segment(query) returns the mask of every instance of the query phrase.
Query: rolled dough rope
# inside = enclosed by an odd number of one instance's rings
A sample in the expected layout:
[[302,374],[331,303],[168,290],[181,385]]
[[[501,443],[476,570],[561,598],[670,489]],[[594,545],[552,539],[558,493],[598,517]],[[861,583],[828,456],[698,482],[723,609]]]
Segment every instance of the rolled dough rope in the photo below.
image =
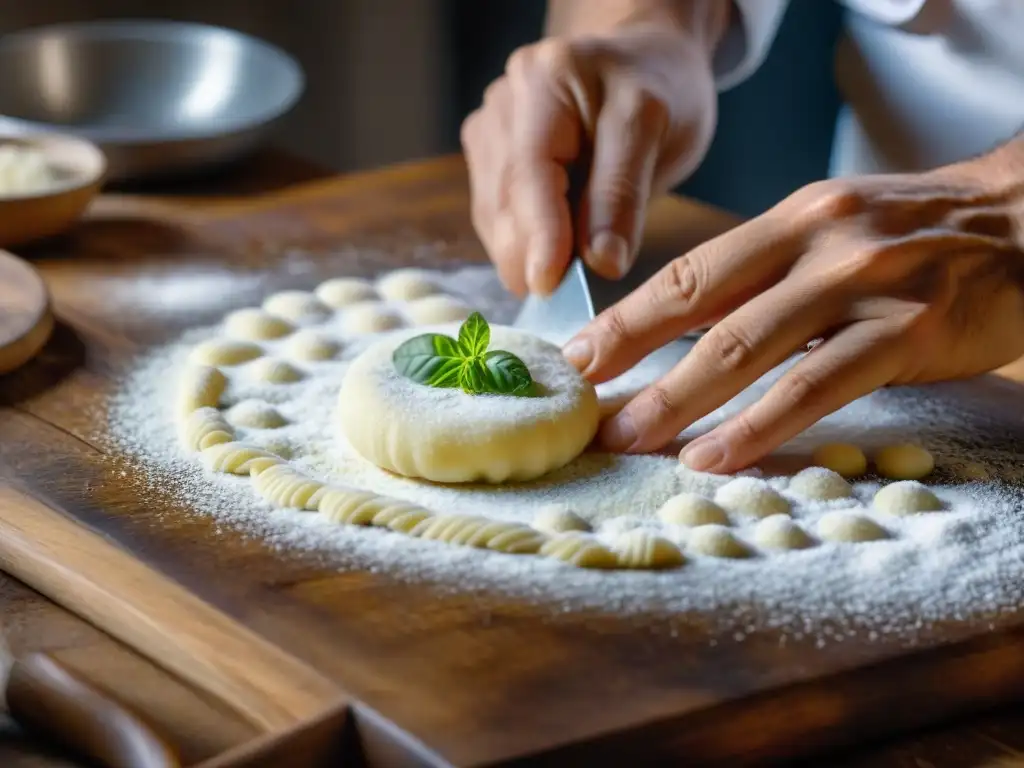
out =
[[212,471],[228,474],[257,474],[270,467],[283,462],[280,457],[250,445],[237,442],[220,443],[203,450],[202,454],[208,468]]
[[195,410],[186,418],[178,423],[182,441],[189,450],[196,451],[201,451],[214,445],[230,442],[234,439],[234,431],[217,408],[211,407],[204,407]]
[[219,369],[211,366],[197,365],[187,369],[179,385],[178,404],[179,418],[185,418],[194,411],[200,408],[216,407],[227,385],[227,379]]
[[685,559],[678,547],[668,540],[642,528],[636,528],[619,535],[615,541],[615,548],[620,566],[625,568],[651,570],[674,568],[683,564]]
[[550,538],[544,543],[539,552],[542,556],[558,560],[575,567],[591,569],[615,569],[619,567],[618,558],[614,552],[595,539],[578,533],[567,533]]
[[541,548],[548,537],[528,526],[518,523],[468,515],[440,515],[425,519],[410,531],[410,535],[425,539],[478,548],[484,548],[509,554],[536,554]]
[[325,484],[300,473],[284,462],[268,467],[251,478],[254,488],[266,501],[278,508],[291,508],[309,511],[318,511]]

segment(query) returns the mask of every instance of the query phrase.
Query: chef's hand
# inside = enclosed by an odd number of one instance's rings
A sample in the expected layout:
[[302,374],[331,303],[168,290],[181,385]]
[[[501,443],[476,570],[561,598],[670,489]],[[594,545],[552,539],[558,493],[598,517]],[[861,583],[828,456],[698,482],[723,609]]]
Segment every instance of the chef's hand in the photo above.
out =
[[[462,128],[462,142],[469,168],[473,224],[507,289],[521,296],[526,292],[549,294],[558,284],[570,260],[575,237],[589,266],[610,280],[624,276],[635,260],[647,202],[652,194],[668,190],[696,168],[708,148],[716,122],[716,93],[711,67],[712,54],[727,20],[728,3],[704,1],[673,6],[695,8],[707,18],[681,23],[677,20],[627,20],[605,31],[548,38],[513,52],[504,75],[488,87],[481,107],[468,117]],[[592,155],[589,185],[581,204],[580,221],[572,221],[567,197],[567,168],[585,149]]]
[[718,321],[671,372],[640,394],[602,426],[599,439],[610,450],[645,452],[662,448],[689,425],[720,406],[778,364],[823,338],[755,403],[684,447],[680,459],[693,470],[732,473],[758,460],[818,420],[859,397],[883,386],[969,377],[1001,367],[1024,354],[1024,134],[989,157],[924,174],[878,176],[818,182],[799,191],[773,209],[677,259],[630,296],[603,313],[565,348],[566,355],[595,384],[617,376],[654,350],[690,330]]

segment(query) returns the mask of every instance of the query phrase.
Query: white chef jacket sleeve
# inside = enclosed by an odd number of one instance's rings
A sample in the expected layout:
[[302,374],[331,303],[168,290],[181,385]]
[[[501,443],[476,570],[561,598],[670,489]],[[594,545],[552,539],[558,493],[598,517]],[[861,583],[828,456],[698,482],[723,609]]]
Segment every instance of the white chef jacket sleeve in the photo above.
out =
[[738,84],[754,73],[764,60],[773,42],[789,0],[733,0],[734,10],[731,23],[716,51],[714,67],[718,91],[724,91]]
[[899,28],[907,32],[928,35],[940,31],[953,15],[953,0],[841,0],[842,4],[852,11],[879,23]]

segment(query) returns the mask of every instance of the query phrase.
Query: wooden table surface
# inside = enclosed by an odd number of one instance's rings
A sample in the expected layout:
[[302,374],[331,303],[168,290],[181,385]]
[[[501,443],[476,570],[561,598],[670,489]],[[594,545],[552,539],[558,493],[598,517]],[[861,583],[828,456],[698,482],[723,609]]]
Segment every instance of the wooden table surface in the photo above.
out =
[[[0,576],[0,603],[7,640],[15,651],[46,650],[108,690],[144,711],[179,744],[189,763],[213,755],[254,738],[255,729],[222,706],[18,582]],[[137,211],[171,202],[178,209],[230,209],[249,205],[253,197],[293,187],[288,194],[296,199],[320,186],[317,180],[325,176],[318,169],[274,153],[266,153],[232,173],[172,188],[137,190],[109,195],[96,206],[107,218],[92,239],[108,243],[115,254],[119,240],[147,236],[140,227],[118,227],[108,214],[122,210]],[[857,751],[813,761],[812,765],[936,768],[968,768],[1024,752],[1024,710],[1010,710],[883,744],[865,745]],[[51,752],[14,729],[0,729],[0,765],[11,767],[73,765],[66,757]],[[430,186],[431,179],[451,179],[454,159],[362,175],[361,182],[369,188],[396,173],[416,177]],[[47,261],[44,269],[49,280],[74,281],[77,270],[89,271],[89,261]],[[253,247],[273,247],[271,232],[287,240],[286,220],[267,211],[267,231]],[[727,216],[709,224],[709,228],[721,227]],[[1016,378],[1022,371],[1016,366],[1012,371]],[[323,210],[325,221],[333,213]]]

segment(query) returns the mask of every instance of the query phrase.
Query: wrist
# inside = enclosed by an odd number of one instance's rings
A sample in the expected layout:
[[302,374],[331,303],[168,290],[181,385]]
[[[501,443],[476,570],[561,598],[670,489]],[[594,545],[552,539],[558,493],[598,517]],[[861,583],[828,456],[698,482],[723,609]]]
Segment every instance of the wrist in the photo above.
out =
[[724,36],[733,11],[733,0],[549,0],[545,34],[549,36],[601,36],[639,28],[651,28],[666,32],[677,32],[702,48],[710,65],[718,45]]

